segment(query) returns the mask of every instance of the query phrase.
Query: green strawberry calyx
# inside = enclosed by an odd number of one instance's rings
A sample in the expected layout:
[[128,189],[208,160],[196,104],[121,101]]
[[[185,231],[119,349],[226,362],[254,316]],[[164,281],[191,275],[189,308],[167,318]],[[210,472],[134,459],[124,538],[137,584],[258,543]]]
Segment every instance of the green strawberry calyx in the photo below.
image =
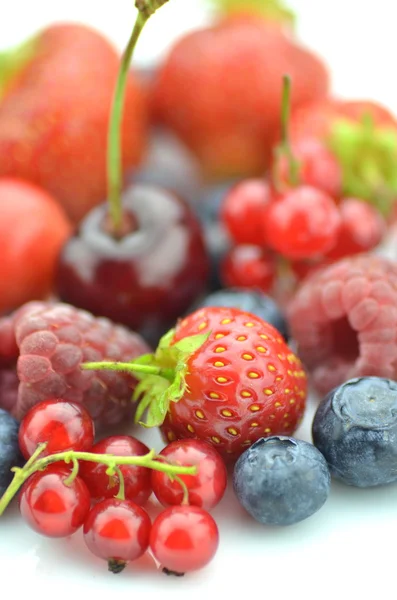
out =
[[356,197],[367,201],[373,205],[387,218],[390,214],[395,204],[397,197],[397,128],[376,126],[371,114],[366,113],[358,123],[348,119],[340,118],[333,123],[328,140],[329,147],[340,163],[342,170],[344,195]]
[[39,36],[34,36],[18,46],[5,51],[0,52],[0,99],[7,91],[13,82],[24,69],[34,58],[37,52],[37,48],[39,41]]
[[[125,372],[139,380],[132,397],[133,402],[138,402],[134,421],[145,427],[157,427],[162,424],[169,409],[171,402],[178,402],[187,391],[186,376],[188,372],[189,359],[196,353],[207,340],[210,333],[200,334],[184,338],[176,343],[172,343],[175,335],[175,328],[164,335],[154,353],[150,353],[140,356],[132,362],[88,362],[81,365],[82,370],[104,370]],[[145,420],[141,419],[145,414]]]
[[296,21],[296,17],[293,11],[287,6],[283,0],[210,0],[210,4],[222,15],[230,16],[251,15],[258,16],[267,21],[284,24],[294,27]]

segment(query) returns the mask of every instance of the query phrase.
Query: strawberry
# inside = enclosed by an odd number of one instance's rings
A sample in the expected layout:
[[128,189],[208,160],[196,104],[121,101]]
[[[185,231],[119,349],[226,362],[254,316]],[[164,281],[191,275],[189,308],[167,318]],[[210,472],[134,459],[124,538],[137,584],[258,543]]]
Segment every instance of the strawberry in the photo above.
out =
[[325,101],[316,102],[294,110],[291,118],[290,133],[292,145],[315,139],[325,144],[337,159],[342,169],[342,185],[341,196],[350,196],[370,201],[387,217],[393,208],[397,194],[397,120],[386,108],[374,102],[361,100],[344,101],[331,98]]
[[[260,438],[272,435],[291,435],[297,428],[304,413],[307,389],[306,375],[301,363],[273,326],[250,313],[233,308],[211,307],[197,310],[179,323],[161,342],[155,354],[145,355],[133,363],[88,363],[82,368],[123,370],[140,377],[141,381],[136,389],[135,398],[140,400],[135,419],[147,426],[159,426],[166,441],[184,438],[197,438],[212,443],[225,459],[236,459],[247,447]],[[147,410],[146,421],[142,423],[141,418]]]
[[[106,198],[106,151],[110,108],[119,65],[119,57],[116,51],[99,32],[80,24],[55,24],[47,27],[15,52],[0,56],[0,174],[23,178],[44,188],[60,201],[72,219],[77,222],[95,205]],[[134,166],[141,160],[146,138],[146,112],[143,95],[132,73],[129,78],[126,96],[122,136],[123,142],[122,151],[125,170]]]
[[46,297],[52,290],[55,269],[61,247],[71,233],[72,226],[64,211],[57,201],[46,192],[22,180],[3,178],[0,182],[0,251],[1,255],[0,270],[0,314],[18,307],[28,301]]
[[300,45],[284,28],[258,16],[237,13],[223,19],[209,27],[191,32],[179,39],[170,52],[154,79],[151,96],[153,118],[173,131],[197,157],[206,176],[211,177],[255,176],[262,173],[271,162],[272,142],[279,128],[279,118],[282,76],[287,72],[293,81],[292,107],[297,107],[326,96],[329,88],[329,78],[327,70],[322,61],[311,52]]

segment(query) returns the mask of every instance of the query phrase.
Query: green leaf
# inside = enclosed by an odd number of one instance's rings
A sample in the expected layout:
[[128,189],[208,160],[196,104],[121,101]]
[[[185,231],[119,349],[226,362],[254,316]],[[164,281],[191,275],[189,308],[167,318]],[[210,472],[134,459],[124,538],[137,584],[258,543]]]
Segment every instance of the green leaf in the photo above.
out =
[[207,341],[210,336],[211,332],[206,332],[208,333],[199,334],[191,336],[184,338],[172,346],[185,354],[190,355],[194,353]]
[[257,15],[269,21],[273,21],[281,23],[286,23],[293,27],[297,21],[294,13],[286,4],[283,0],[210,0],[211,5],[222,14],[230,15],[237,14],[250,14]]
[[[158,420],[156,426],[161,425],[168,410],[169,400],[167,405],[167,391],[170,385],[167,380],[159,376],[154,375],[148,377],[138,385],[134,393],[133,398],[136,402],[137,398],[141,398],[135,414],[135,422],[145,426],[155,426],[148,424],[154,422],[154,414]],[[142,422],[142,417],[146,410],[148,412],[146,422]]]

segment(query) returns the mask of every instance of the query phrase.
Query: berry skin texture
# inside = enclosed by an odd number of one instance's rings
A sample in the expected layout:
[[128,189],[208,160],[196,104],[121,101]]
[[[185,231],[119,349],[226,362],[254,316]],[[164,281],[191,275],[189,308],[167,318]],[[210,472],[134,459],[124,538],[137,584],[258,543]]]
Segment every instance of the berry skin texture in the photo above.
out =
[[[83,24],[51,24],[36,35],[30,59],[21,71],[16,73],[4,96],[0,98],[0,176],[18,177],[40,186],[58,199],[74,222],[79,222],[91,208],[104,200],[107,192],[106,155],[109,115],[120,59],[114,48],[99,32]],[[122,128],[122,155],[124,170],[139,164],[145,150],[147,133],[147,119],[144,95],[132,72],[128,77]],[[92,90],[96,90],[93,103]]]
[[215,521],[210,514],[199,507],[182,505],[170,507],[166,509],[157,517],[153,523],[150,535],[150,549],[167,574],[181,575],[187,572],[195,571],[203,568],[212,560],[218,548],[219,542],[219,532]]
[[245,244],[262,246],[263,241],[263,232],[261,224],[263,221],[265,210],[270,201],[271,195],[271,191],[268,183],[263,179],[249,179],[238,183],[230,189],[226,195],[222,204],[220,216],[230,236],[236,244]]
[[239,459],[234,467],[233,482],[234,491],[240,503],[254,519],[263,524],[283,526],[292,525],[308,518],[317,512],[325,504],[330,491],[331,477],[325,458],[315,446],[304,441],[286,437],[272,437],[266,439],[262,438],[249,448]]
[[199,438],[213,444],[224,459],[234,460],[250,445],[259,438],[273,434],[290,435],[299,425],[305,409],[307,388],[306,375],[300,361],[292,352],[276,329],[253,314],[234,309],[218,307],[197,310],[177,325],[173,343],[190,336],[208,333],[209,337],[198,350],[191,355],[187,362],[186,391],[178,402],[171,402],[162,429],[167,442],[183,438]]
[[91,509],[84,523],[84,540],[88,548],[94,555],[107,561],[109,570],[116,574],[123,570],[127,562],[135,560],[144,554],[148,547],[151,527],[151,519],[144,509],[130,501],[111,498],[98,503]]
[[0,497],[1,497],[11,482],[13,475],[11,468],[15,466],[22,466],[24,462],[19,448],[18,437],[19,423],[6,411],[0,408]]
[[383,257],[367,254],[341,260],[318,271],[303,282],[288,307],[288,318],[291,329],[291,334],[297,345],[297,352],[310,373],[313,386],[321,396],[348,380],[357,377],[374,376],[397,380],[397,265]]
[[[81,461],[80,464],[79,476],[84,480],[90,492],[91,497],[95,499],[111,498],[117,494],[119,490],[119,478],[116,472],[111,478],[106,474],[107,466],[99,463]],[[121,465],[120,469],[124,477],[125,491],[125,495],[126,499],[140,505],[145,504],[152,492],[151,481],[151,474],[149,469],[144,467],[132,465]],[[111,454],[117,456],[142,456],[149,453],[149,448],[137,439],[127,435],[123,436],[112,436],[104,438],[94,445],[90,451],[99,454]]]
[[0,249],[1,253],[0,276],[0,314],[13,310],[26,302],[46,297],[52,290],[58,254],[71,233],[71,224],[64,211],[53,197],[43,190],[25,181],[6,177],[0,180]]
[[70,485],[66,485],[65,480],[71,475],[68,467],[57,464],[53,464],[43,472],[37,471],[25,482],[21,489],[19,501],[19,506],[22,517],[33,530],[47,537],[66,537],[76,532],[83,524],[89,512],[91,503],[89,491],[82,479],[76,477]]
[[281,101],[281,81],[284,74],[289,73],[294,84],[291,104],[294,109],[316,99],[322,99],[327,95],[329,86],[329,75],[321,61],[313,54],[300,46],[280,29],[260,18],[243,18],[238,17],[223,19],[216,25],[186,34],[173,47],[155,77],[151,99],[153,118],[172,130],[196,156],[207,178],[220,179],[236,176],[261,176],[271,162],[273,145],[279,126],[279,116]]
[[203,299],[196,309],[213,306],[235,308],[255,315],[275,327],[281,334],[286,342],[289,338],[289,327],[285,316],[273,298],[261,292],[256,290],[236,288],[227,288],[212,293]]
[[397,382],[388,379],[375,377],[363,377],[349,380],[330,392],[319,405],[312,424],[312,435],[314,444],[323,454],[328,462],[332,476],[348,485],[364,488],[389,484],[397,481],[396,463],[397,457]]
[[[181,440],[172,442],[161,451],[160,455],[172,463],[187,466],[193,465],[198,467],[198,475],[181,475],[180,479],[187,485],[189,504],[209,510],[215,507],[222,500],[227,484],[227,471],[222,459],[212,445],[200,440]],[[157,498],[163,506],[180,505],[183,500],[183,489],[178,481],[172,481],[167,474],[152,470],[151,477],[153,491]]]
[[264,223],[264,238],[269,246],[286,258],[296,260],[321,256],[330,250],[336,243],[341,223],[339,212],[332,198],[315,188],[303,185],[288,190],[272,203],[266,212]]
[[221,264],[221,279],[226,287],[234,287],[249,288],[263,291],[265,293],[269,291],[273,286],[276,276],[277,271],[275,255],[257,246],[251,245],[238,245],[231,249],[224,258]]
[[[8,343],[7,360],[10,360],[11,347],[14,354],[13,359],[17,364],[19,384],[15,391],[12,413],[18,420],[22,419],[31,407],[45,400],[56,398],[81,403],[86,407],[94,421],[98,431],[103,427],[115,425],[133,416],[133,408],[129,398],[136,384],[135,379],[123,374],[107,373],[81,372],[80,363],[93,360],[130,360],[148,352],[149,348],[140,336],[104,318],[96,318],[89,313],[66,304],[33,302],[27,304],[10,316],[0,321],[0,342],[4,333]],[[15,341],[11,345],[10,336]]]
[[341,219],[341,226],[338,237],[338,241],[327,255],[327,258],[335,260],[351,255],[362,253],[372,250],[380,244],[386,233],[386,225],[385,221],[377,209],[367,202],[354,198],[346,198],[340,203],[339,208]]
[[25,459],[29,459],[40,443],[46,442],[47,446],[39,456],[43,457],[52,454],[69,450],[80,451],[89,451],[94,443],[94,424],[88,412],[81,403],[69,402],[54,399],[43,402],[32,407],[22,420],[19,432],[19,443],[21,451]]

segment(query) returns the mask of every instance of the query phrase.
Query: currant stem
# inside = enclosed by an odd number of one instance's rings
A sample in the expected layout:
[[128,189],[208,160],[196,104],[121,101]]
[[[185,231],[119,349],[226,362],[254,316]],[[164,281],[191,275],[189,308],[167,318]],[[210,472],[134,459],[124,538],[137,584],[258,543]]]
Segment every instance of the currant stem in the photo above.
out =
[[125,482],[123,474],[120,468],[116,466],[115,471],[119,479],[119,489],[117,495],[115,495],[115,498],[124,501],[125,499]]
[[288,171],[289,183],[294,186],[299,183],[299,164],[293,154],[291,147],[289,136],[290,110],[291,110],[291,78],[286,74],[283,78],[282,100],[281,109],[281,141],[276,150],[276,180],[278,175],[278,164],[284,155],[288,162]]
[[72,460],[73,464],[73,468],[71,473],[69,477],[64,481],[65,485],[70,486],[73,482],[77,476],[79,471],[79,462],[74,457]]
[[108,134],[107,163],[108,193],[109,211],[115,237],[120,235],[122,227],[122,202],[121,197],[123,181],[123,175],[121,141],[122,119],[126,87],[130,65],[136,45],[143,29],[152,14],[168,0],[136,0],[136,7],[139,11],[137,16],[126,48],[121,59],[111,110]]
[[33,455],[22,469],[15,471],[13,479],[1,498],[0,499],[0,517],[21,486],[31,475],[37,471],[42,471],[51,464],[62,461],[67,463],[82,460],[106,465],[117,472],[117,467],[121,465],[131,465],[140,466],[163,472],[172,476],[181,475],[195,475],[197,472],[197,466],[185,467],[163,463],[156,459],[156,453],[154,449],[145,455],[141,456],[126,456],[104,455],[86,452],[69,451],[50,455],[40,458],[39,456],[45,448],[45,444],[41,444]]
[[172,478],[176,481],[177,481],[182,488],[183,492],[183,498],[181,504],[182,505],[189,505],[189,492],[187,486],[183,480],[178,476],[177,475]]

